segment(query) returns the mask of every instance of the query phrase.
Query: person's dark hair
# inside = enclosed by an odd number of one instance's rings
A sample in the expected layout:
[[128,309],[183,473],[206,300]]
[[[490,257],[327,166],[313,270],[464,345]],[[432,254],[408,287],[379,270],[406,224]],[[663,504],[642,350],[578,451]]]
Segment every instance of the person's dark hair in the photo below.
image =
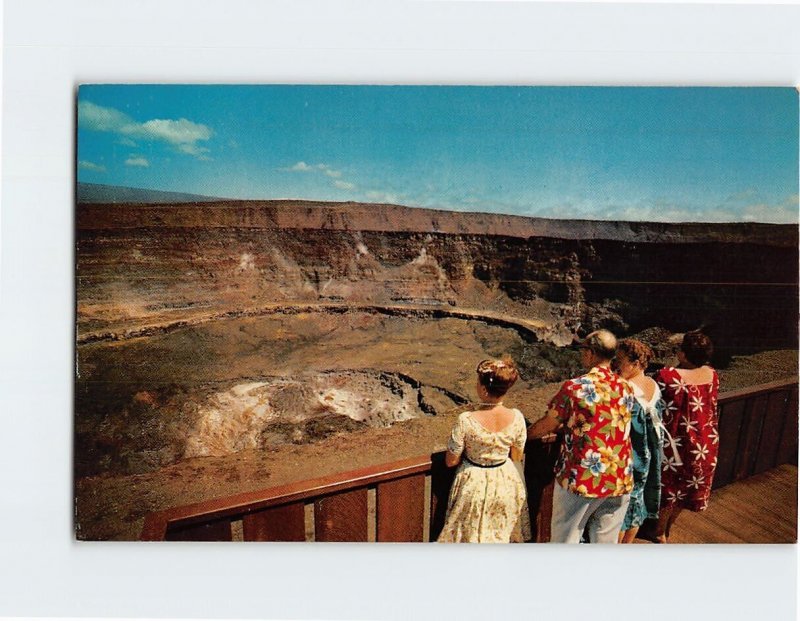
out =
[[489,359],[481,361],[478,365],[476,370],[478,377],[480,383],[493,398],[502,397],[519,378],[519,374],[513,362],[510,358],[505,358],[501,360],[493,360]]
[[606,360],[612,359],[615,355],[617,347],[617,339],[609,330],[601,329],[588,334],[581,343],[580,347],[588,350]]
[[710,338],[701,332],[694,331],[688,332],[684,335],[681,345],[681,350],[688,361],[692,364],[699,367],[709,363],[713,354],[713,344]]
[[621,353],[631,362],[640,362],[643,369],[646,369],[654,356],[653,350],[646,344],[638,340],[629,338],[619,341],[617,347],[617,355]]

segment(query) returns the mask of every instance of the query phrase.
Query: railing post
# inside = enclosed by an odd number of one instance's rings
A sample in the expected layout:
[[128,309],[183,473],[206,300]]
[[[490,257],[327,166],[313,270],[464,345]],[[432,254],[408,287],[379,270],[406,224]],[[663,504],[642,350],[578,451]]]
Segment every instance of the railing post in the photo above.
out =
[[557,460],[563,435],[559,434],[556,441],[546,443],[539,440],[531,440],[526,444],[524,469],[528,500],[528,507],[531,527],[532,541],[539,543],[550,542],[550,520],[552,512],[552,499],[555,464]]

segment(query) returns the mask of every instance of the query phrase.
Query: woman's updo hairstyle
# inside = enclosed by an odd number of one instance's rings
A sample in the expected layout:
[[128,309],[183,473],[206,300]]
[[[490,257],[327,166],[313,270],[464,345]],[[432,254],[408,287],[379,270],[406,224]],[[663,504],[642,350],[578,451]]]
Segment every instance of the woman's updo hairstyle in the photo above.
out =
[[480,384],[485,388],[489,395],[496,398],[504,395],[519,378],[519,374],[513,362],[510,358],[505,358],[501,360],[495,360],[487,359],[479,363],[476,370]]
[[647,344],[635,339],[624,339],[618,342],[617,349],[617,354],[622,353],[630,362],[634,363],[639,362],[643,369],[647,369],[648,365],[654,356],[654,352]]
[[696,367],[700,367],[709,363],[713,354],[713,344],[710,338],[706,335],[697,331],[692,331],[685,334],[682,341],[681,350],[688,361]]

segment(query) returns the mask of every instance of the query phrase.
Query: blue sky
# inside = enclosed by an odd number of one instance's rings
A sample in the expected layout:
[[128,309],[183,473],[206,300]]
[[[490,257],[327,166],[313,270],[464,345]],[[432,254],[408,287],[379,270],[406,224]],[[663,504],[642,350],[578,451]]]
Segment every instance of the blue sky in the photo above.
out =
[[433,208],[563,218],[674,221],[735,221],[798,222],[798,92],[790,88],[622,88],[185,85],[86,85],[78,90],[78,181],[237,198],[295,198],[336,201],[383,202]]

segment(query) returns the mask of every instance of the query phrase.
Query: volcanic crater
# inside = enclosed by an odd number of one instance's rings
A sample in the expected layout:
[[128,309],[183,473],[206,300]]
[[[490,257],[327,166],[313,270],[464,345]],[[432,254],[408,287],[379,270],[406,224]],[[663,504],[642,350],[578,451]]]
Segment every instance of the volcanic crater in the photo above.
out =
[[295,201],[222,201],[168,204],[79,204],[77,208],[77,353],[75,419],[76,528],[79,539],[135,539],[144,512],[225,493],[248,490],[442,448],[452,417],[474,400],[474,367],[481,358],[510,354],[521,368],[522,380],[508,397],[532,419],[538,418],[554,385],[579,370],[577,355],[567,347],[574,337],[601,326],[650,341],[664,363],[670,359],[670,334],[704,326],[718,345],[716,365],[723,369],[723,388],[735,387],[740,357],[780,349],[773,375],[796,374],[797,326],[797,227],[785,225],[743,224],[706,225],[557,221],[488,214],[444,212],[391,205],[338,204]]

